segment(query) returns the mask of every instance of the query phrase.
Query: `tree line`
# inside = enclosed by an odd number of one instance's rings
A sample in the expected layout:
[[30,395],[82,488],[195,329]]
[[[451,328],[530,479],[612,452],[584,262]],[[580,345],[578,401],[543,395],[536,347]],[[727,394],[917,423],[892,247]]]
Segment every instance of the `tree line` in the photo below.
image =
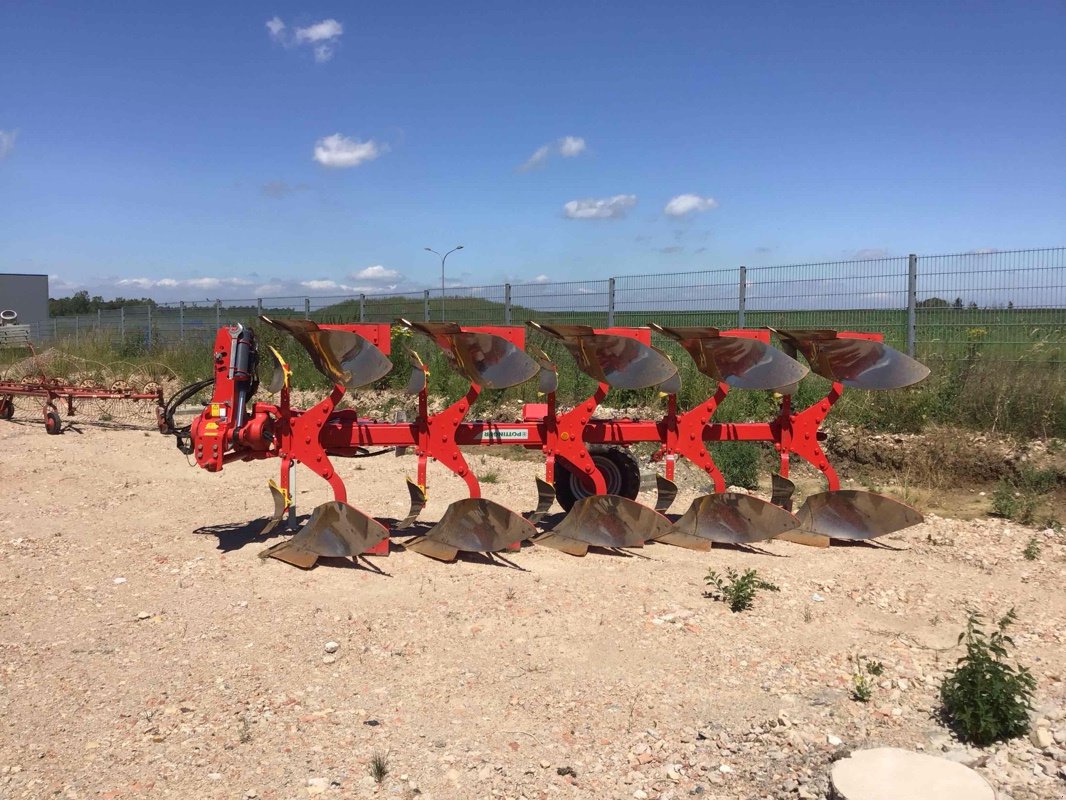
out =
[[90,296],[86,290],[81,290],[68,297],[48,299],[50,317],[93,314],[100,310],[115,310],[124,306],[147,305],[155,307],[157,302],[149,298],[127,298],[119,297],[109,300],[104,300],[100,295]]

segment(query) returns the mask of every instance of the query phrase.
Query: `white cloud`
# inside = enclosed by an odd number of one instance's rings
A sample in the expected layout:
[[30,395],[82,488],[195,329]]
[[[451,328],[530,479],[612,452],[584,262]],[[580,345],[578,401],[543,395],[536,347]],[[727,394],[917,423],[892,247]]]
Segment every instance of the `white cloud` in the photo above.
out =
[[301,28],[297,28],[290,34],[289,29],[280,17],[276,16],[265,22],[270,38],[286,47],[310,46],[316,62],[323,63],[331,60],[343,34],[343,25],[335,19],[326,19]]
[[278,17],[276,16],[266,22],[266,26],[268,30],[270,37],[276,41],[283,41],[286,24]]
[[519,171],[526,171],[541,167],[548,161],[550,157],[556,154],[567,158],[577,156],[586,149],[586,141],[581,137],[565,136],[555,141],[545,144],[537,148],[527,160],[518,167]]
[[546,284],[550,282],[550,278],[545,274],[539,274],[532,279],[527,283],[538,284]]
[[380,265],[374,265],[366,268],[353,275],[356,280],[375,281],[386,281],[395,280],[401,277],[401,273],[396,270],[387,268]]
[[622,194],[606,198],[598,199],[590,198],[568,201],[564,206],[564,213],[566,217],[573,219],[602,219],[623,217],[627,209],[631,208],[637,201],[636,195],[630,194],[626,195]]
[[551,152],[551,145],[542,145],[518,168],[522,171],[529,170],[543,165],[547,160]]
[[333,19],[327,19],[303,28],[296,29],[295,36],[297,42],[304,42],[315,43],[323,41],[329,41],[340,37],[343,32],[343,27],[341,23]]
[[716,208],[719,203],[712,197],[706,197],[694,194],[680,194],[670,199],[664,208],[664,213],[670,216],[681,217],[697,212],[702,212]]
[[167,289],[214,289],[244,287],[254,286],[254,282],[246,278],[236,277],[196,277],[183,279],[165,278],[149,278],[137,277],[120,279],[114,283],[119,287],[128,287],[146,290],[158,288]]
[[564,157],[573,157],[578,155],[586,149],[586,144],[584,139],[580,137],[566,136],[561,139],[558,144],[560,154]]
[[374,160],[387,151],[389,147],[385,144],[379,144],[372,140],[362,142],[337,133],[321,138],[316,142],[313,156],[315,161],[325,166],[333,168],[345,168],[357,166],[366,161]]
[[2,159],[9,155],[14,148],[17,131],[8,131],[0,130],[0,159]]

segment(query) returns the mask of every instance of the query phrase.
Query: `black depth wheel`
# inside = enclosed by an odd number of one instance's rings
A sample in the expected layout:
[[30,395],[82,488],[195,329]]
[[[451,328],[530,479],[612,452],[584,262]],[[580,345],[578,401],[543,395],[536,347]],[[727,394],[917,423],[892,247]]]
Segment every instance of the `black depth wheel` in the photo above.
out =
[[62,425],[60,417],[58,413],[55,409],[50,408],[46,411],[45,418],[45,425],[47,433],[53,435],[58,435],[61,431]]
[[[639,464],[634,456],[625,448],[614,445],[600,445],[589,448],[594,464],[604,478],[607,493],[635,499],[639,492],[641,481]],[[576,501],[593,494],[591,484],[587,484],[583,476],[570,470],[563,462],[557,462],[554,482],[557,500],[564,509],[569,511]]]

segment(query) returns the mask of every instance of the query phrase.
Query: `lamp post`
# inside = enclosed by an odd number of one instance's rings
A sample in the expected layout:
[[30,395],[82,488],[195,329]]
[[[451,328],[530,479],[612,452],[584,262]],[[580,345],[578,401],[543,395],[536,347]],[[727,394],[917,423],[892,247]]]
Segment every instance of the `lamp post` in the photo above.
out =
[[439,252],[428,247],[423,248],[427,251],[438,255],[441,259],[441,288],[442,292],[441,303],[441,322],[445,321],[445,302],[444,298],[445,286],[445,262],[448,255],[459,250],[463,249],[463,245],[457,245],[456,247],[442,255]]

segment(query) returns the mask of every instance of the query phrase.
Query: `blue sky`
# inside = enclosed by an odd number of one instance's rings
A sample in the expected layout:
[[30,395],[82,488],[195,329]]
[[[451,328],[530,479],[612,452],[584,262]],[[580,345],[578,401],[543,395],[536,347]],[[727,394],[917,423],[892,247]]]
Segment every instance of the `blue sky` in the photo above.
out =
[[54,296],[76,290],[164,299],[371,291],[439,285],[439,262],[422,248],[465,247],[447,260],[450,284],[553,280],[871,256],[1062,245],[1066,227],[1066,6],[1062,2],[728,3],[295,3],[8,3],[0,4],[0,271],[49,273]]

